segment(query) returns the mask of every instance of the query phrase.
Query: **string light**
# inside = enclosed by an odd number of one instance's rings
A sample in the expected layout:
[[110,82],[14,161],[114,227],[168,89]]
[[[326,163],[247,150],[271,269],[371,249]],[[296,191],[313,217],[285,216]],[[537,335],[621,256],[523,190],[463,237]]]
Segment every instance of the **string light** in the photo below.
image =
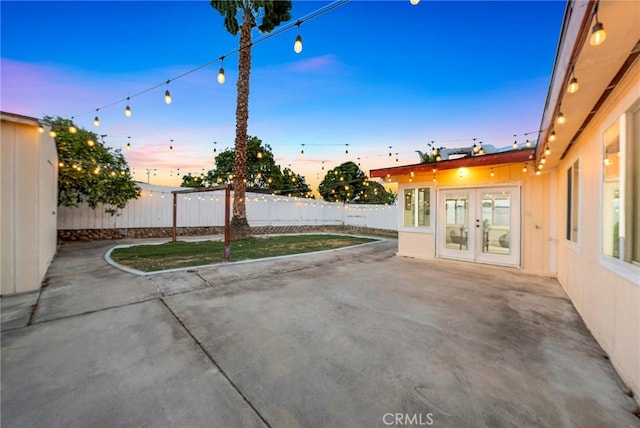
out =
[[54,138],[58,135],[57,134],[53,128],[51,128],[49,132],[49,136],[52,138]]
[[[164,99],[166,104],[168,105],[172,103],[172,98],[170,93],[168,89],[165,92],[165,94]],[[170,82],[170,80],[167,80],[167,86]]]
[[391,158],[392,156],[392,151],[391,153],[392,146],[388,146],[390,151],[389,152],[388,156]]
[[474,153],[478,153],[479,152],[479,148],[476,144],[476,138],[473,138],[473,144],[472,149]]
[[[95,127],[99,127],[100,125],[100,121],[98,116],[96,115],[94,119],[93,123]],[[99,110],[100,109],[96,109],[96,114]]]
[[494,177],[495,173],[494,175],[494,171],[492,167],[490,171],[490,176],[493,177]]
[[345,144],[346,148],[345,152],[345,156],[348,157],[349,155],[349,153],[348,148],[349,144]]
[[526,139],[525,146],[528,148],[530,148],[532,145],[531,141],[528,139]]
[[219,84],[224,84],[225,82],[225,74],[223,66],[223,64],[225,56],[223,54],[220,58],[221,64],[221,68],[220,68],[217,76],[217,80]]
[[[513,150],[517,150],[518,149],[518,145],[517,138],[513,143],[512,148],[513,146]],[[514,137],[516,137],[516,134],[514,134]]]
[[131,138],[130,136],[126,137],[128,138],[128,141],[126,146],[126,150],[130,150],[131,148],[130,140]]
[[527,163],[525,163],[522,169],[522,172],[527,172],[528,167]]
[[93,147],[95,144],[95,142],[93,140],[89,139],[88,141],[87,139],[87,144],[89,147]]
[[603,25],[598,19],[598,3],[596,3],[595,8],[595,14],[594,12],[596,22],[592,29],[592,33],[590,39],[590,44],[593,46],[598,46],[604,42],[606,38],[606,33],[604,29]]
[[415,6],[415,5],[419,4],[420,0],[410,0],[410,4]]
[[77,128],[74,126],[73,121],[74,117],[72,115],[71,120],[72,121],[68,129],[68,131],[72,134],[78,133],[77,132]]
[[132,113],[129,104],[130,97],[127,97],[127,105],[125,109],[125,116],[127,117],[131,117]]
[[556,137],[556,133],[555,130],[552,130],[551,132],[548,140],[551,142],[555,141]]
[[577,92],[579,88],[579,84],[574,72],[574,66],[572,66],[572,76],[569,83],[567,88],[567,92],[572,94]]
[[300,144],[302,145],[302,149],[300,153],[300,156],[303,157],[304,157],[304,148],[305,144]]
[[217,154],[217,147],[216,147],[218,143],[219,142],[214,141],[213,144],[214,144],[213,155],[216,156]]
[[170,140],[171,144],[169,148],[169,152],[172,152],[173,150],[173,142],[174,140],[172,139]]
[[549,156],[551,153],[550,146],[547,144],[545,148],[545,151],[544,152],[546,156]]
[[300,26],[302,22],[303,21],[298,20],[295,25],[298,27],[298,34],[296,37],[293,48],[295,53],[297,54],[301,53],[303,49],[302,40],[300,33]]
[[38,131],[39,133],[43,133],[44,132],[44,128],[42,124],[40,123],[38,123]]
[[562,112],[563,111],[559,111],[557,115],[556,121],[558,124],[562,124],[566,123],[566,118]]

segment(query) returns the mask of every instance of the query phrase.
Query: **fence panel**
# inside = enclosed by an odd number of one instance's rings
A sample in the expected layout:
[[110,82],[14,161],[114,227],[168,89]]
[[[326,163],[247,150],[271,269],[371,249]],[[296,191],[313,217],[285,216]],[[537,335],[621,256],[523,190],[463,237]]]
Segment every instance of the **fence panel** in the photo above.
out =
[[[397,230],[397,207],[380,205],[354,205],[328,202],[308,199],[260,194],[246,193],[247,218],[251,226],[310,226],[337,225],[354,226],[388,230]],[[104,212],[104,208],[100,207],[94,210],[83,204],[76,208],[58,207],[58,230],[149,228],[171,227],[173,223],[173,190],[184,190],[184,188],[177,188],[139,184],[142,190],[141,197],[128,203],[119,215],[112,215]],[[177,226],[182,227],[195,227],[220,226],[224,224],[224,191],[182,194],[177,196]]]

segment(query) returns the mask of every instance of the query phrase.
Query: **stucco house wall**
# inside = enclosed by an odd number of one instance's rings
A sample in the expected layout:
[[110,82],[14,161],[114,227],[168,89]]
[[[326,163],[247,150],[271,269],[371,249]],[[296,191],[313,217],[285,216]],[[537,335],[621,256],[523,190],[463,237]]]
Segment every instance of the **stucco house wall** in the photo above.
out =
[[1,112],[0,177],[0,291],[2,295],[38,289],[56,252],[57,172],[57,153],[54,140],[45,132],[39,132],[38,119]]
[[[640,63],[636,63],[575,143],[565,159],[558,166],[559,177],[565,177],[567,169],[578,159],[580,164],[580,175],[578,235],[578,243],[573,243],[560,232],[558,250],[558,279],[588,327],[603,348],[625,382],[636,394],[640,394],[640,265],[616,260],[603,254],[602,236],[603,214],[603,175],[604,163],[603,136],[605,131],[619,118],[640,101]],[[560,180],[560,190],[556,196],[556,219],[560,231],[566,230],[567,220],[567,180]],[[632,143],[636,150],[640,150],[640,129],[628,136],[635,139]]]

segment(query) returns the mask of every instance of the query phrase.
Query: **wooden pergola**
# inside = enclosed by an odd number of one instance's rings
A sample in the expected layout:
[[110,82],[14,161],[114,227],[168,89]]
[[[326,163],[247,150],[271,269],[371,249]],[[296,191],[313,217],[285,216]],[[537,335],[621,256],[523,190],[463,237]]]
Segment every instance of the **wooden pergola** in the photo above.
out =
[[179,194],[199,193],[215,191],[221,190],[225,190],[225,213],[224,236],[224,261],[229,263],[230,259],[230,185],[219,185],[221,186],[216,186],[201,188],[188,188],[190,189],[172,191],[173,197],[173,219],[172,242],[176,243],[177,229],[177,202]]

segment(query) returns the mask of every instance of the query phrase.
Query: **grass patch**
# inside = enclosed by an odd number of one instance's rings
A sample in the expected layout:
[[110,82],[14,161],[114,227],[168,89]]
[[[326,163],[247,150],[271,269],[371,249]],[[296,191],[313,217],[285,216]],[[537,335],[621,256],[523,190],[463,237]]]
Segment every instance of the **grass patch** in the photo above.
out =
[[[175,243],[168,243],[157,245],[140,245],[123,248],[118,248],[112,251],[111,258],[119,264],[144,272],[220,263],[224,261],[224,243],[220,241],[207,241],[189,242],[179,241]],[[340,235],[311,234],[307,235],[298,235],[267,237],[252,237],[231,242],[231,261],[237,261],[320,251],[350,246],[375,241],[374,239]]]

